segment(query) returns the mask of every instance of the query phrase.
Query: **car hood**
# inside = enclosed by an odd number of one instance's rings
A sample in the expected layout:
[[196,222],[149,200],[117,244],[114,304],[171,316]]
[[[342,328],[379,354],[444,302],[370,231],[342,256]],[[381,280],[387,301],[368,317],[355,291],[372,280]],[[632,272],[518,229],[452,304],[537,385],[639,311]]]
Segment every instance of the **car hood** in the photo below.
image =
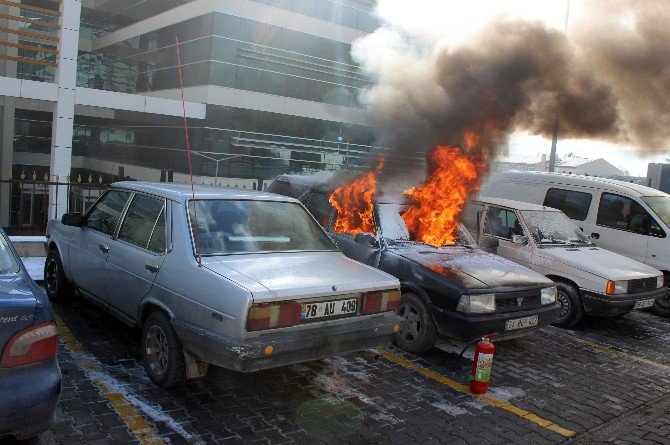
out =
[[31,289],[19,275],[12,275],[0,277],[0,352],[8,341],[15,333],[33,325],[37,306],[37,300]]
[[600,277],[607,280],[627,280],[659,276],[661,272],[645,264],[613,252],[596,247],[579,247],[575,248],[555,247],[546,247],[535,251],[538,256],[550,261],[560,263]]
[[341,295],[378,290],[399,288],[399,281],[391,275],[349,259],[339,252],[299,252],[295,253],[283,253],[240,255],[232,255],[225,257],[217,257],[215,261],[208,259],[204,266],[211,270],[242,285],[251,291],[255,302],[276,301],[290,299],[317,297],[329,295]]
[[487,253],[476,249],[472,250],[467,248],[451,247],[445,247],[437,249],[430,249],[423,246],[415,248],[404,248],[395,250],[395,253],[449,278],[458,280],[465,288],[479,288],[486,287],[498,289],[503,288],[518,288],[542,285],[548,286],[554,284],[545,277],[531,270],[499,256]]

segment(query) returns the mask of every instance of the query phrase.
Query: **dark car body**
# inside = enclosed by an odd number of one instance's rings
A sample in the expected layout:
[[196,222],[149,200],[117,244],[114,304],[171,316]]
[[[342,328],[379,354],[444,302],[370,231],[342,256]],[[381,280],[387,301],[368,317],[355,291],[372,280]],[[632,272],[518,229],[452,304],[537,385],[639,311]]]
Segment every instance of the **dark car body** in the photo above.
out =
[[[380,205],[386,205],[380,197],[375,205],[375,218],[377,229],[375,237],[354,237],[349,234],[332,232],[332,228],[336,215],[328,202],[329,188],[304,182],[301,176],[282,175],[269,186],[269,191],[297,196],[327,230],[342,252],[351,258],[380,269],[400,279],[403,292],[410,291],[420,296],[430,310],[439,334],[464,340],[473,340],[487,334],[498,334],[499,338],[522,335],[549,324],[558,316],[559,307],[557,303],[541,304],[541,289],[554,286],[552,282],[538,273],[500,257],[484,252],[473,246],[449,246],[437,247],[415,242],[396,242],[386,237],[380,223]],[[491,313],[467,313],[456,311],[462,295],[495,294],[496,310]],[[539,319],[536,326],[505,333],[507,321],[537,315]]]
[[[0,366],[0,437],[11,436],[20,439],[32,437],[50,428],[53,423],[61,389],[61,373],[55,354],[40,362],[10,367]],[[0,247],[3,251],[0,261],[6,264],[13,259],[15,267],[0,267],[0,350],[3,358],[7,356],[12,341],[19,334],[40,326],[47,326],[51,331],[55,331],[55,317],[44,290],[37,285],[28,274],[19,256],[4,232],[0,228]]]

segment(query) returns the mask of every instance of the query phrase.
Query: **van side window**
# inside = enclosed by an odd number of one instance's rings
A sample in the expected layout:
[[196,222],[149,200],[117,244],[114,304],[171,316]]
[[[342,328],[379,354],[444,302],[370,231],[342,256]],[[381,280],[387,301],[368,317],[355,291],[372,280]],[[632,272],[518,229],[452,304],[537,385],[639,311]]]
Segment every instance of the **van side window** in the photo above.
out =
[[487,214],[487,220],[485,224],[484,234],[511,240],[513,235],[523,235],[523,230],[518,220],[514,211],[491,206],[490,205]]
[[593,196],[589,193],[555,188],[550,188],[547,192],[543,205],[549,207],[558,209],[564,212],[569,218],[580,221],[584,221],[587,217]]
[[649,235],[659,236],[663,231],[645,209],[638,202],[626,197],[609,193],[603,193],[600,200],[596,224],[602,226]]

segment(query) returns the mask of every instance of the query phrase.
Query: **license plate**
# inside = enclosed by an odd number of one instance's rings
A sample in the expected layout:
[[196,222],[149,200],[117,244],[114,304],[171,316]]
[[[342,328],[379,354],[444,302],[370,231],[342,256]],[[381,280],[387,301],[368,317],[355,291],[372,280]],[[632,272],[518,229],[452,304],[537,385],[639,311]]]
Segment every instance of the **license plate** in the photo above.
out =
[[537,326],[539,318],[537,314],[533,316],[525,317],[523,318],[510,320],[506,321],[504,330],[508,331],[526,328],[528,327]]
[[302,304],[302,309],[301,318],[304,320],[308,320],[330,318],[351,315],[357,312],[358,298],[351,298],[342,300],[308,303]]
[[634,305],[634,309],[648,308],[653,306],[655,301],[655,299],[647,299],[645,300],[640,300],[636,301]]

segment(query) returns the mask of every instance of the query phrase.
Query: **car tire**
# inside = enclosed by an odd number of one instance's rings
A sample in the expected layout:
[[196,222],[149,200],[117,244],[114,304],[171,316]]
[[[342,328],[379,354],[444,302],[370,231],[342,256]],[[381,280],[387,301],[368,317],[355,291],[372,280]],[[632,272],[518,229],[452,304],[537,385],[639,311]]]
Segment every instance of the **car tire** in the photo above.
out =
[[74,294],[74,289],[66,277],[58,250],[53,249],[48,252],[45,262],[44,273],[45,289],[49,299],[54,302],[65,302],[71,300]]
[[557,301],[561,307],[560,315],[551,325],[566,328],[573,326],[581,320],[584,312],[583,305],[579,291],[576,287],[571,284],[564,282],[556,282],[557,292]]
[[652,307],[652,310],[655,314],[667,317],[670,317],[670,290],[668,290],[663,298],[657,300]]
[[403,292],[401,298],[401,304],[396,313],[403,318],[399,332],[394,334],[394,343],[401,348],[412,353],[417,353],[424,352],[431,349],[434,345],[437,339],[438,333],[432,316],[429,309],[422,299],[414,293],[410,292]]
[[143,325],[141,343],[142,359],[145,370],[153,382],[162,388],[169,389],[181,385],[186,379],[186,369],[184,353],[182,344],[172,326],[169,318],[164,312],[156,311],[149,315]]

